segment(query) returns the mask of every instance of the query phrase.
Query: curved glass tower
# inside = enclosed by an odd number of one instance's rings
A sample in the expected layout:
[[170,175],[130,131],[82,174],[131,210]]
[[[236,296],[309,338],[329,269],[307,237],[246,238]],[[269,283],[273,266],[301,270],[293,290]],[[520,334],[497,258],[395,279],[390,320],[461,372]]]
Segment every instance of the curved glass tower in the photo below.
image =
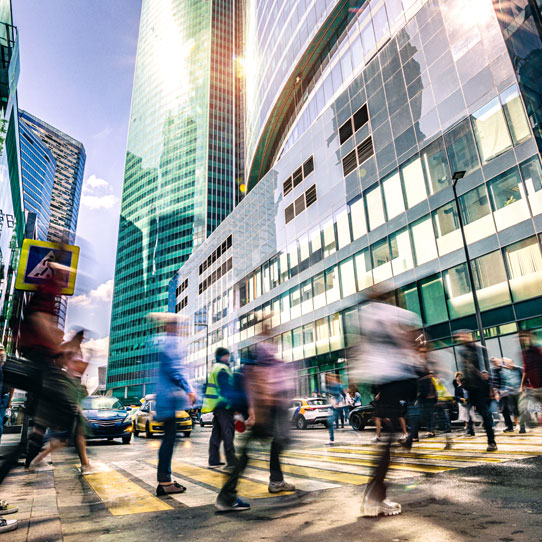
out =
[[145,391],[143,385],[151,382],[154,364],[152,348],[147,346],[148,330],[145,317],[149,312],[167,310],[168,284],[175,272],[234,207],[234,122],[235,100],[234,59],[235,5],[232,1],[168,0],[157,2],[143,0],[135,70],[117,251],[107,386],[120,396],[139,396]]

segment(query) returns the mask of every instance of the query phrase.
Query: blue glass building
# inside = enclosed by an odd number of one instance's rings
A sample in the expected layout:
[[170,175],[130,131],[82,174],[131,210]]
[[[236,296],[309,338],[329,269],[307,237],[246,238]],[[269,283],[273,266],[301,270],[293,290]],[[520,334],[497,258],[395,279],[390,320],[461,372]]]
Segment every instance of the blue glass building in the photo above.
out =
[[47,241],[51,213],[50,206],[56,167],[56,161],[51,151],[43,142],[30,125],[25,121],[23,113],[19,113],[19,121],[20,141],[24,207],[26,211],[35,213],[37,217],[37,226],[38,240]]

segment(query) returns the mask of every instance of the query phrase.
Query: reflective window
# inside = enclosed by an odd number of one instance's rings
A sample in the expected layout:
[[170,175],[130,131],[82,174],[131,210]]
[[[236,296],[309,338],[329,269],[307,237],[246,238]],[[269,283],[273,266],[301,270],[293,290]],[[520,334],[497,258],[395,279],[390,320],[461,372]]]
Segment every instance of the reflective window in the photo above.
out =
[[298,274],[299,270],[298,263],[299,265],[299,259],[297,242],[294,241],[288,248],[289,274],[290,278]]
[[356,283],[354,269],[354,265],[353,258],[349,258],[339,263],[342,296],[343,298],[356,293]]
[[336,251],[335,236],[335,229],[334,224],[331,218],[324,223],[322,228],[323,234],[323,253],[324,259]]
[[463,247],[463,243],[459,223],[459,219],[455,202],[450,202],[432,213],[438,251],[441,256]]
[[309,239],[307,234],[299,239],[299,272],[301,272],[308,268],[310,265]]
[[303,326],[303,333],[304,355],[305,358],[311,357],[316,355],[316,345],[315,324],[311,323]]
[[421,308],[418,293],[418,289],[416,284],[413,284],[397,289],[397,305],[400,307],[413,312],[417,314],[421,318]]
[[521,100],[517,86],[514,85],[501,94],[501,99],[514,144],[515,145],[529,137],[531,134],[528,120],[525,113]]
[[482,185],[474,189],[459,197],[459,205],[462,215],[462,219],[465,226],[464,231],[468,243],[474,242],[489,236],[495,233],[495,227],[485,185]]
[[479,163],[477,155],[469,119],[466,119],[459,124],[445,135],[445,138],[451,172],[464,171],[469,172],[479,167]]
[[275,298],[272,302],[272,307],[271,305],[272,313],[271,322],[272,328],[274,328],[280,325],[281,317],[281,315],[280,298]]
[[387,218],[390,220],[405,211],[405,205],[401,183],[399,173],[395,172],[387,177],[382,181],[382,187],[384,196]]
[[337,266],[333,266],[333,267],[325,271],[325,277],[326,299],[327,304],[332,303],[340,299],[340,286]]
[[323,258],[322,240],[322,236],[319,226],[309,234],[310,250],[310,259],[311,265],[315,264]]
[[344,336],[343,332],[342,319],[340,314],[334,314],[329,317],[330,331],[330,346],[332,351],[344,348]]
[[377,43],[389,36],[389,30],[388,21],[384,4],[383,0],[381,1],[378,6],[371,5],[371,9],[376,40]]
[[267,262],[262,265],[262,278],[263,286],[262,290],[264,295],[270,291],[270,276],[269,263]]
[[[372,21],[371,17],[370,10],[366,8],[359,19],[359,24],[361,28],[361,36],[364,52],[366,57],[370,55],[374,51],[376,44]],[[368,5],[364,6],[367,8]]]
[[291,330],[287,332],[282,334],[282,359],[286,362],[292,361],[292,335]]
[[287,323],[290,319],[290,296],[288,290],[280,295],[281,324]]
[[419,283],[425,322],[428,326],[434,324],[448,320],[448,315],[446,305],[446,301],[443,287],[442,280],[440,275],[434,275],[425,279]]
[[300,288],[298,285],[297,287],[291,288],[289,292],[290,294],[290,316],[292,320],[301,316],[301,299]]
[[481,158],[484,163],[512,147],[512,143],[501,105],[498,98],[496,98],[472,115],[474,130]]
[[386,280],[392,277],[391,256],[387,237],[371,246],[371,250],[373,265],[373,277],[375,284]]
[[339,212],[336,216],[337,238],[337,245],[338,249],[344,248],[346,246],[351,243],[350,226],[348,213],[346,208]]
[[282,252],[280,255],[279,260],[280,272],[280,283],[285,283],[288,279],[288,256],[287,252]]
[[520,164],[521,172],[527,188],[527,192],[532,211],[534,215],[542,213],[542,167],[538,155]]
[[514,167],[488,182],[488,186],[496,225],[498,230],[502,230],[513,225],[530,218],[529,210],[524,195],[524,188],[519,173],[518,168]]
[[355,255],[354,259],[355,263],[355,267],[357,279],[357,286],[359,292],[373,285],[372,267],[371,262],[370,253],[368,249],[365,249]]
[[504,255],[507,267],[510,286],[514,301],[519,301],[540,295],[542,291],[542,258],[540,246],[536,237],[532,237],[511,245],[504,249]]
[[292,355],[293,361],[303,359],[304,354],[303,339],[303,327],[299,327],[292,330],[293,348]]
[[475,259],[472,262],[472,268],[479,305],[481,310],[488,310],[511,302],[506,273],[501,251],[499,250]]
[[409,233],[406,228],[390,235],[390,243],[391,259],[393,275],[397,275],[408,270],[413,268],[413,259]]
[[326,317],[316,321],[316,348],[317,354],[323,354],[329,352],[330,349],[329,344],[329,325],[328,318]]
[[315,310],[322,307],[326,305],[324,272],[322,272],[312,278],[313,282],[314,308]]
[[443,139],[439,138],[423,150],[421,155],[428,181],[429,194],[434,194],[450,184],[450,175],[447,155],[444,145]]
[[301,299],[301,310],[303,315],[313,312],[313,303],[312,286],[312,282],[310,278],[302,283],[300,287]]
[[403,19],[403,12],[401,2],[401,0],[386,0],[386,8],[390,25],[392,26],[401,19]]
[[279,277],[279,261],[277,255],[270,260],[270,288],[272,289],[278,286],[280,278]]
[[370,230],[374,230],[379,226],[385,223],[385,217],[381,193],[380,186],[377,186],[365,194],[365,198],[367,206],[367,211],[369,222],[369,226]]
[[421,161],[419,157],[415,157],[404,164],[401,168],[401,173],[405,195],[406,195],[407,207],[410,208],[427,198],[427,195],[423,170]]
[[451,319],[462,317],[474,313],[474,303],[466,264],[462,264],[443,272],[445,288],[447,296],[449,314]]
[[427,216],[419,220],[411,225],[411,229],[412,239],[417,266],[437,258],[437,250],[435,237],[431,218],[428,214]]
[[367,227],[365,211],[364,202],[363,198],[360,198],[350,205],[350,213],[352,229],[353,238],[354,240],[359,238],[367,233]]

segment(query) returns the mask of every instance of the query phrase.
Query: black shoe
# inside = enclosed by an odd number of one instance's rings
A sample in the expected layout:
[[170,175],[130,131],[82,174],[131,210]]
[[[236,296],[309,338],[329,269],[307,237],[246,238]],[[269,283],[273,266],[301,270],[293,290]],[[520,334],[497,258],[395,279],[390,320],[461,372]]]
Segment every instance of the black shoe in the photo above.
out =
[[217,462],[219,463],[211,464],[209,462],[208,468],[219,468],[224,466],[226,464],[223,462]]
[[495,442],[488,444],[487,449],[488,453],[489,452],[497,451],[498,450],[497,446]]
[[504,433],[514,432],[514,428],[512,427],[508,427],[503,430]]
[[171,494],[183,493],[186,491],[186,487],[182,486],[182,485],[175,481],[171,484],[167,485],[158,484],[156,491],[157,496],[163,496]]

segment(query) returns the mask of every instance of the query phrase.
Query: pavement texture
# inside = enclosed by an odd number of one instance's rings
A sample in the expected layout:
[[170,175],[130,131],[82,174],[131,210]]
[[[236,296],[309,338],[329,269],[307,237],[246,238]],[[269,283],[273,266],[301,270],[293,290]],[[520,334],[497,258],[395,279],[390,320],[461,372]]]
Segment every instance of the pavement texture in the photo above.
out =
[[526,436],[498,434],[499,451],[495,454],[485,453],[485,440],[481,435],[472,439],[456,434],[454,449],[443,451],[444,439],[423,439],[410,454],[396,446],[387,497],[402,504],[403,514],[389,518],[360,518],[359,510],[364,486],[378,457],[379,446],[371,443],[372,430],[357,434],[348,429],[338,431],[334,448],[323,447],[328,433],[321,429],[293,432],[294,442],[283,458],[285,477],[299,489],[294,493],[272,496],[267,491],[268,466],[264,447],[254,449],[252,462],[240,486],[240,494],[251,502],[253,510],[232,514],[216,514],[213,503],[226,474],[205,468],[209,430],[197,428],[191,439],[179,439],[173,462],[174,477],[189,489],[185,494],[160,498],[155,497],[155,466],[159,439],[136,439],[131,445],[103,442],[89,444],[89,454],[97,469],[97,473],[84,477],[80,475],[75,454],[69,449],[55,453],[52,464],[37,472],[27,473],[20,467],[13,469],[0,487],[0,496],[19,506],[19,529],[0,537],[11,542],[80,541],[154,541],[158,539],[192,541],[266,541],[283,540],[299,542],[339,540],[386,541],[454,541],[473,540],[513,542],[542,540],[542,431],[534,430]]

